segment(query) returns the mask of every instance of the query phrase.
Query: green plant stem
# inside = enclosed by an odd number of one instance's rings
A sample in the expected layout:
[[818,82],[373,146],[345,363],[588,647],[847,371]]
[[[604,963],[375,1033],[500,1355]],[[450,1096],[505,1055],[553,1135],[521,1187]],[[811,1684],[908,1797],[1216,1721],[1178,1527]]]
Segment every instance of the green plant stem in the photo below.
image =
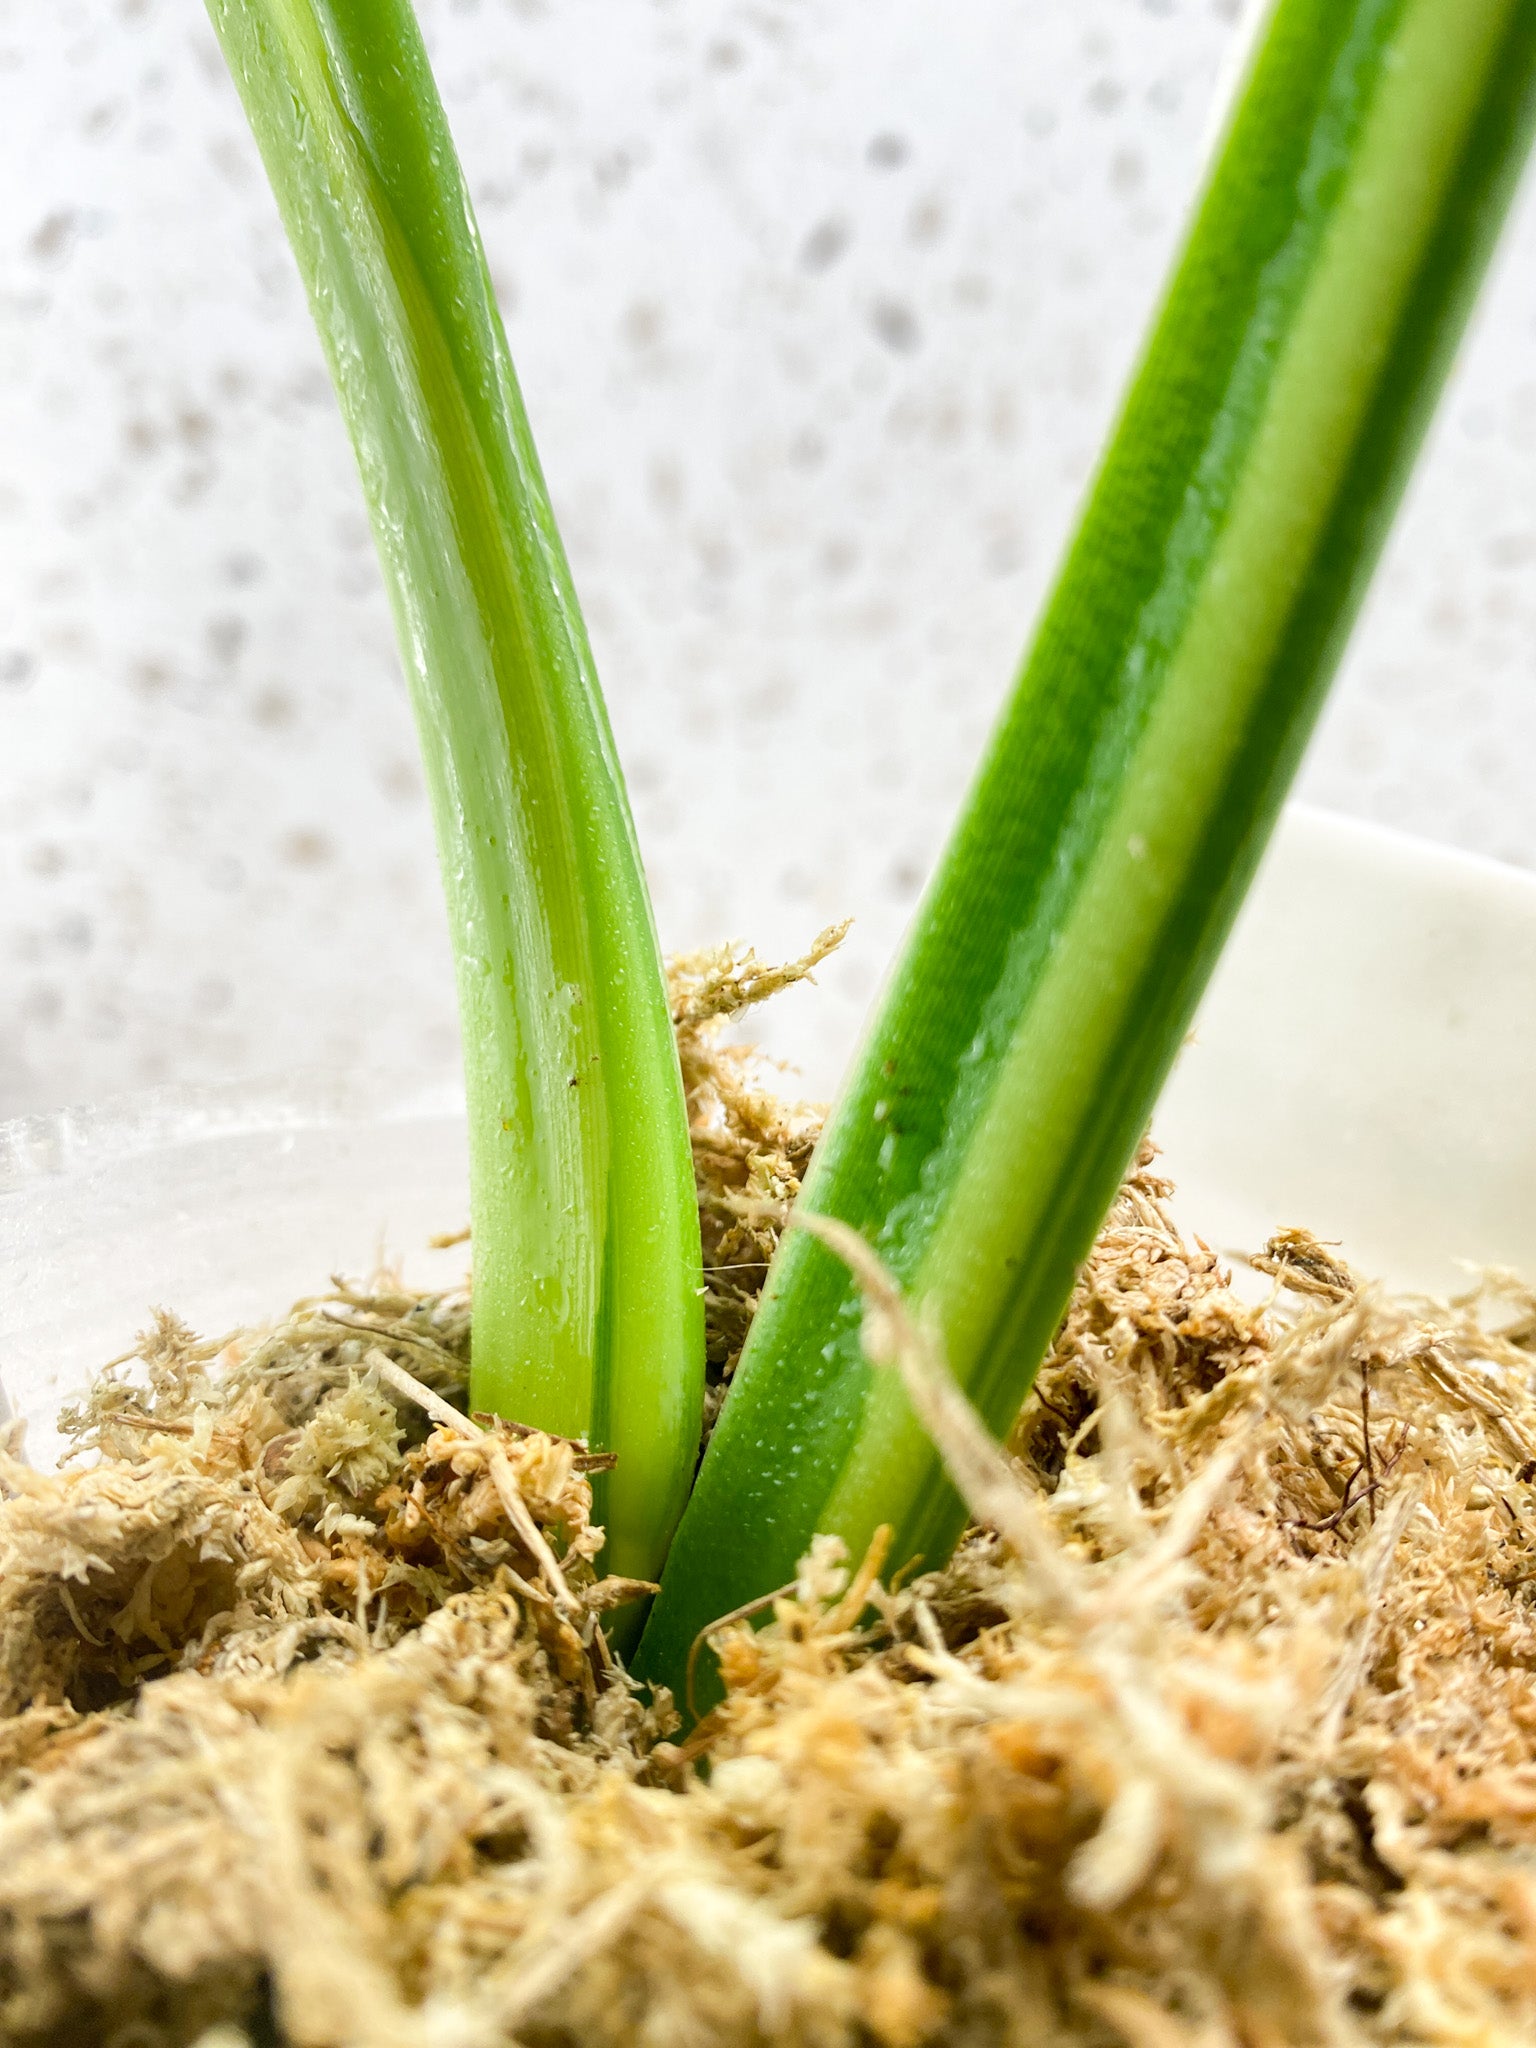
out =
[[[1527,0],[1280,0],[1265,25],[1145,353],[1021,674],[866,1044],[822,1140],[802,1202],[861,1231],[936,1327],[957,1377],[994,1431],[1009,1429],[1182,1039],[1315,719],[1528,145],[1536,70],[1536,8]],[[961,1508],[898,1383],[872,1375],[859,1350],[860,1307],[846,1270],[809,1232],[787,1238],[672,1552],[638,1666],[677,1687],[697,1631],[790,1575],[813,1532],[837,1532],[857,1556],[881,1521],[897,1526],[892,1565],[940,1562],[960,1529]]]
[[418,721],[455,946],[469,1111],[475,1268],[473,1402],[619,1453],[603,1506],[610,1570],[652,1577],[680,1512],[698,1445],[703,1354],[698,1225],[682,1090],[655,933],[622,782],[575,594],[524,414],[461,173],[409,0],[209,0],[210,12],[255,133],[301,270],[359,464]]

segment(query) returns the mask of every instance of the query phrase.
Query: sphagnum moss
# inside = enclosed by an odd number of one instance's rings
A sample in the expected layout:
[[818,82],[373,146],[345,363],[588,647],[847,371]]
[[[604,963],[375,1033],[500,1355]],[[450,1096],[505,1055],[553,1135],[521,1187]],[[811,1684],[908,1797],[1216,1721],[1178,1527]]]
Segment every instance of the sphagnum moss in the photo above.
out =
[[[1450,1307],[1385,1302],[1304,1232],[1281,1232],[1255,1261],[1276,1291],[1256,1307],[1234,1295],[1215,1256],[1179,1235],[1149,1151],[1114,1205],[1005,1458],[961,1418],[897,1297],[885,1300],[877,1370],[907,1370],[957,1483],[989,1507],[943,1572],[894,1588],[818,1537],[761,1633],[731,1627],[717,1641],[727,1697],[685,1741],[665,1700],[647,1706],[605,1649],[587,1452],[541,1434],[463,1418],[468,1301],[378,1283],[306,1302],[273,1331],[210,1346],[166,1317],[74,1416],[101,1461],[54,1477],[5,1462],[0,1542],[0,2038],[21,2044],[128,2039],[147,2048],[396,2048],[425,2041],[613,2044],[686,2039],[705,2048],[978,2048],[1006,2037],[1073,2048],[1516,2046],[1536,2030],[1530,1757],[1536,1641],[1527,1592],[1536,1564],[1536,1298],[1505,1279]],[[749,1156],[797,1178],[817,1120],[744,1081],[745,1054],[699,1037],[700,991],[752,985],[742,960],[716,956],[675,981],[706,1236]]]

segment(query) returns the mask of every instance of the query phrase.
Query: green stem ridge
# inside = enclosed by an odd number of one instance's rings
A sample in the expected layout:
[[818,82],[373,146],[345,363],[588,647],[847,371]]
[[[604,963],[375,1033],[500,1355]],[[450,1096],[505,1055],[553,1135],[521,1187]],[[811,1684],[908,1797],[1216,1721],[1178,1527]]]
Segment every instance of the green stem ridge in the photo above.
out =
[[359,463],[420,731],[456,954],[469,1112],[475,1267],[472,1401],[620,1454],[601,1507],[610,1570],[654,1577],[686,1494],[699,1439],[703,1360],[699,1235],[683,1095],[654,926],[621,777],[577,601],[519,394],[468,198],[409,0],[207,0],[297,257]]
[[[1531,0],[1278,0],[1257,45],[1165,299],[1022,671],[868,1037],[820,1145],[801,1201],[858,1229],[936,1324],[955,1375],[995,1432],[1009,1429],[1191,1019],[1314,723],[1525,155],[1536,111],[1536,7]],[[860,1302],[847,1270],[807,1231],[787,1236],[671,1554],[638,1658],[642,1673],[678,1686],[692,1640],[715,1618],[788,1578],[814,1532],[837,1532],[859,1556],[882,1520],[897,1525],[892,1564],[941,1562],[961,1528],[960,1506],[895,1377],[872,1374],[859,1349]]]

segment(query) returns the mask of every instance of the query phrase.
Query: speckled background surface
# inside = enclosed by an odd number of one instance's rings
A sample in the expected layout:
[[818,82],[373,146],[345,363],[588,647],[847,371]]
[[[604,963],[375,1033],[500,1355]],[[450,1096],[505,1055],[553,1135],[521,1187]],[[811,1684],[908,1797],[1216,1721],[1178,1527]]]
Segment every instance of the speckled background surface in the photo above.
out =
[[[425,20],[591,625],[668,945],[744,934],[772,953],[846,912],[860,921],[820,995],[785,998],[775,1041],[826,1081],[898,936],[1024,640],[1194,180],[1237,9],[1190,0],[422,0]],[[0,1029],[0,1115],[156,1083],[262,1074],[293,1065],[452,1067],[451,976],[411,728],[351,463],[266,188],[198,0],[0,0]],[[1302,784],[1313,800],[1536,866],[1536,350],[1536,196],[1528,191]]]

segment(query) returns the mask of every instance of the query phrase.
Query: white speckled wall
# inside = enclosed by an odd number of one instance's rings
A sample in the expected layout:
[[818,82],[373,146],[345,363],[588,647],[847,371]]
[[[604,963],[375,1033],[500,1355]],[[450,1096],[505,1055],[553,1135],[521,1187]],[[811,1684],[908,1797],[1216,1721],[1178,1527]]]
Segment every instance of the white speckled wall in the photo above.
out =
[[[775,1040],[826,1080],[900,931],[1016,657],[1115,396],[1193,179],[1236,9],[1185,0],[424,0],[423,10],[609,692],[667,944],[746,934],[772,953],[849,911],[860,923],[821,995],[785,998]],[[0,0],[0,1114],[140,1087],[317,1065],[448,1068],[454,1060],[450,970],[409,721],[351,464],[265,184],[197,0]],[[1536,210],[1527,196],[1302,784],[1314,800],[1536,865],[1536,351]]]

